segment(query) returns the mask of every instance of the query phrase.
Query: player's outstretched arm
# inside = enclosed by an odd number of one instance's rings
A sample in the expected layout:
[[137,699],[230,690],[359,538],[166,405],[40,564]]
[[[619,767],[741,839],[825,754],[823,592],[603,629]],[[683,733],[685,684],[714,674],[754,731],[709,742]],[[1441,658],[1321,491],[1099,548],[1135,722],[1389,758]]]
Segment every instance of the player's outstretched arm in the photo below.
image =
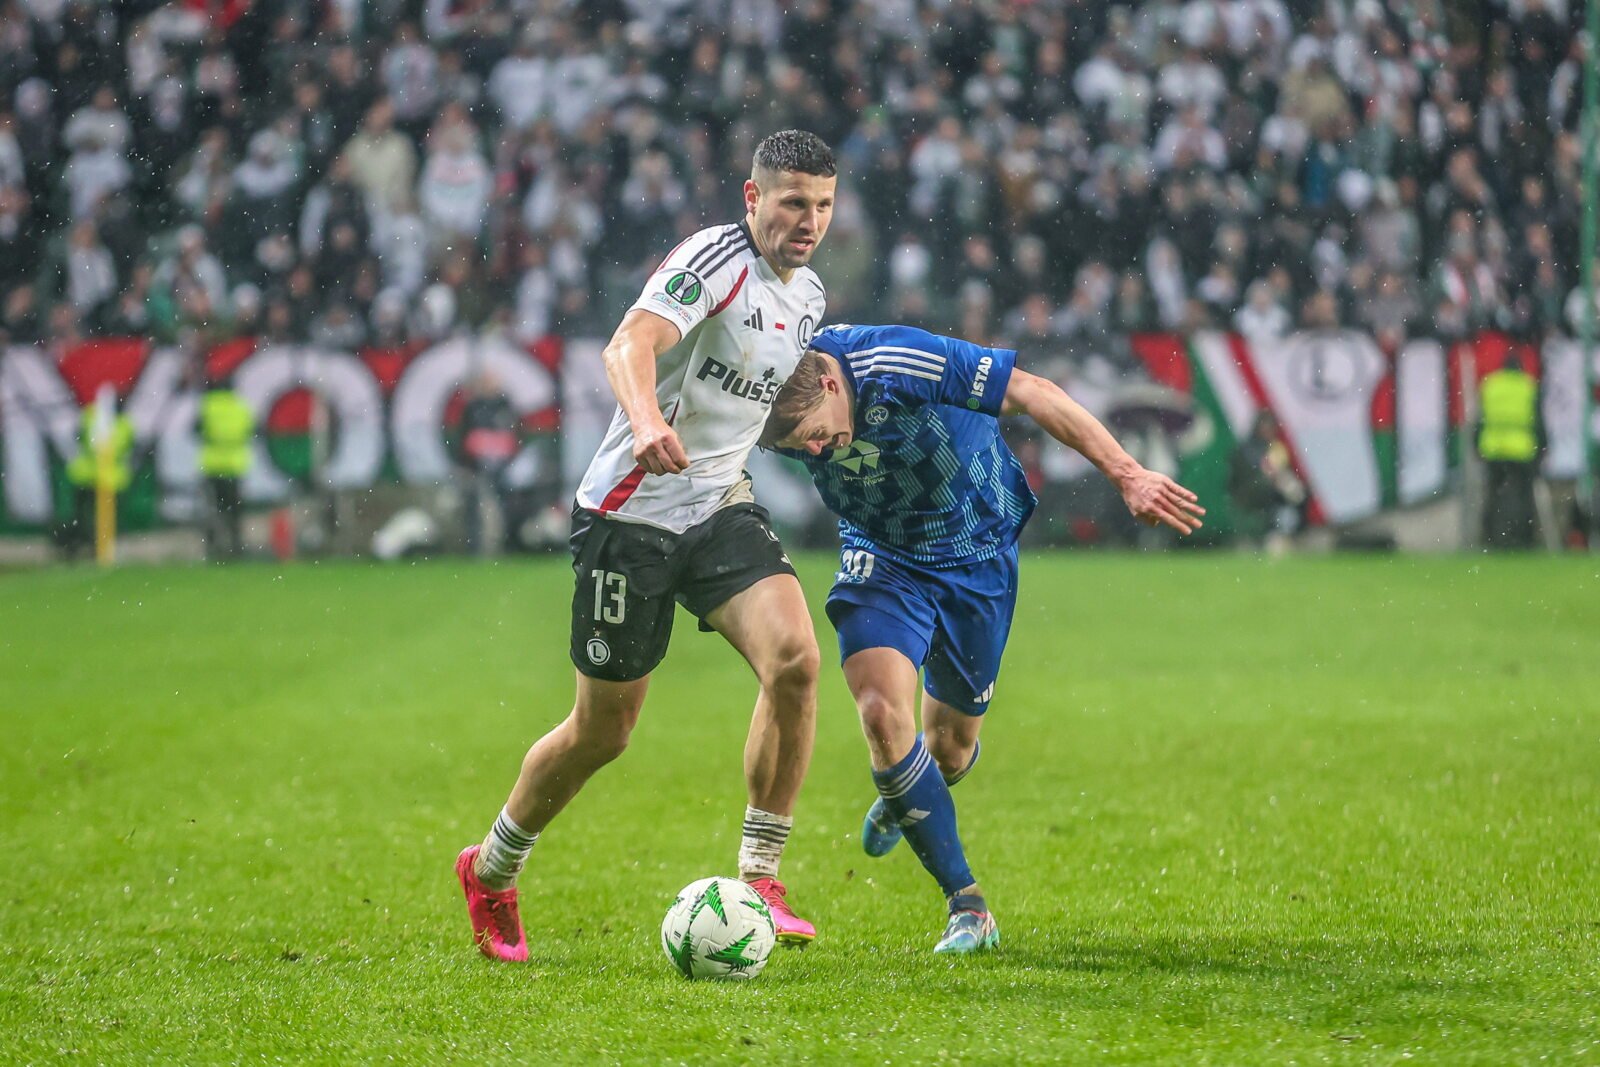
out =
[[669,320],[645,310],[635,309],[627,314],[602,353],[607,378],[620,405],[629,420],[635,442],[633,451],[636,462],[650,475],[679,474],[688,468],[689,460],[681,440],[662,414],[656,398],[656,359],[680,340],[679,328]]
[[1137,519],[1150,525],[1164,524],[1185,535],[1201,527],[1205,509],[1199,505],[1195,494],[1164,475],[1142,467],[1117,442],[1104,425],[1053,382],[1015,369],[1008,382],[1001,413],[1027,415],[1054,439],[1086,456],[1120,491],[1129,510]]

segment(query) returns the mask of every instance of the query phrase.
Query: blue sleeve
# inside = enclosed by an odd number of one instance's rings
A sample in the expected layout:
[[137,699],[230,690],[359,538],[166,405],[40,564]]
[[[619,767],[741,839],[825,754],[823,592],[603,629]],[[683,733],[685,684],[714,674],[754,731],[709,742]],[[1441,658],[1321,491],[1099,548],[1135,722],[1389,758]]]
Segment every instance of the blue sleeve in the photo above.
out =
[[876,378],[884,381],[900,396],[982,412],[993,417],[999,414],[1015,361],[1015,351],[983,347],[966,341],[905,326],[839,327],[819,333],[812,344],[839,359],[853,379]]

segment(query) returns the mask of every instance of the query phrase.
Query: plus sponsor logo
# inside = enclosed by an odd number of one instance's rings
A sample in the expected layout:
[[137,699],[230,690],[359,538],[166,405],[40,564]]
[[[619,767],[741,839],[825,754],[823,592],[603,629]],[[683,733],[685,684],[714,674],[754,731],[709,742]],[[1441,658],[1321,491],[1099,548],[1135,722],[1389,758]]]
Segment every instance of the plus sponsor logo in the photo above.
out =
[[993,357],[985,356],[979,360],[970,394],[966,404],[969,409],[976,410],[980,408],[990,371],[993,365]]
[[768,368],[759,379],[747,377],[730,367],[713,358],[707,358],[695,376],[700,380],[718,382],[722,390],[734,396],[746,399],[764,406],[770,406],[783,382],[776,379],[774,369]]

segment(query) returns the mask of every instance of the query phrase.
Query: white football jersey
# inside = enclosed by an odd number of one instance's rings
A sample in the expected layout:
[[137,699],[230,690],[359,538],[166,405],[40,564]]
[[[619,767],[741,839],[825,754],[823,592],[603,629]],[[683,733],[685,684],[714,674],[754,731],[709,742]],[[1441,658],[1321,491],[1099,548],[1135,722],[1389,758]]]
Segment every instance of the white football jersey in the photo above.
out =
[[680,474],[650,476],[634,462],[634,438],[625,413],[618,405],[606,436],[577,491],[578,504],[617,519],[638,522],[679,533],[706,520],[720,507],[742,498],[733,489],[742,483],[744,464],[763,427],[774,396],[793,371],[822,318],[825,307],[824,289],[813,270],[799,267],[785,285],[758,251],[743,222],[700,230],[673,250],[651,277],[633,308],[646,310],[677,325],[682,339],[656,361],[657,399],[664,417],[682,439],[690,465]]

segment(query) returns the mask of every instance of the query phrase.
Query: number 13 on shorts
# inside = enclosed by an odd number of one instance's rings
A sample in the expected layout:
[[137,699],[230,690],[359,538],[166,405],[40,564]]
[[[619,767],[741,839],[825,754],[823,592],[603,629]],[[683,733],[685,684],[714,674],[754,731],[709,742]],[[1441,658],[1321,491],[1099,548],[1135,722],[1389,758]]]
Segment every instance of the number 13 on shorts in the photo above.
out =
[[837,583],[862,584],[871,576],[875,563],[875,555],[867,550],[844,548],[841,554],[841,568],[835,579]]
[[626,576],[620,573],[596,569],[590,572],[594,582],[594,619],[610,624],[620,624],[625,622],[627,582]]

